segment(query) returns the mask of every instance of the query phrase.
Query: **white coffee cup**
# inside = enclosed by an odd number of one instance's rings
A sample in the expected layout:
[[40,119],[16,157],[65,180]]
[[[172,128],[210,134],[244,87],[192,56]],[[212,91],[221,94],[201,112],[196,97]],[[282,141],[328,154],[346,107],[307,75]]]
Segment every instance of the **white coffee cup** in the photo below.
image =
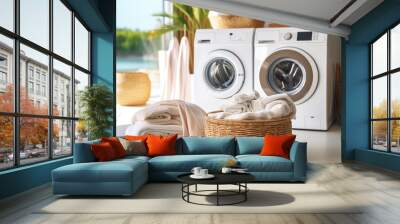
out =
[[198,175],[202,175],[201,174],[202,167],[195,167],[193,168],[192,168],[191,172],[195,175],[200,176]]
[[201,169],[200,172],[200,176],[207,176],[208,174],[208,169]]
[[221,172],[224,173],[229,173],[233,170],[231,168],[227,167],[222,167],[222,168]]

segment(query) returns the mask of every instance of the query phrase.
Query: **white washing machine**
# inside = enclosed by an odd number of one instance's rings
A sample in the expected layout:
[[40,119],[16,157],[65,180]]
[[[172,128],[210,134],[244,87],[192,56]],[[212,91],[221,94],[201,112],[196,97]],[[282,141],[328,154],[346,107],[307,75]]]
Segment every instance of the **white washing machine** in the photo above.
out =
[[261,28],[255,30],[254,46],[255,50],[254,65],[254,82],[255,90],[262,95],[271,95],[279,93],[287,93],[293,100],[296,104],[297,112],[296,118],[292,124],[294,129],[324,130],[328,130],[334,119],[334,103],[335,77],[337,68],[340,68],[340,38],[326,34],[308,31],[295,28]]
[[253,47],[254,29],[245,28],[247,29],[198,29],[195,34],[194,57],[194,73],[192,101],[208,112],[218,110],[236,94],[241,93],[249,93],[253,91]]

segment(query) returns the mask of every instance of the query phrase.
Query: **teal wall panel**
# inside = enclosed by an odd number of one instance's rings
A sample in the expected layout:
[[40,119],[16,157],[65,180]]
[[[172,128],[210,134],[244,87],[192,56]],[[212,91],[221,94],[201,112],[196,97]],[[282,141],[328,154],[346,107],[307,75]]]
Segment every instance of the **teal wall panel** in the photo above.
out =
[[56,168],[62,166],[67,165],[72,163],[72,157],[64,158],[64,159],[49,161],[43,163],[31,165],[10,170],[0,172],[0,187],[1,185],[0,194],[0,199],[11,196],[13,195],[47,183],[51,180],[51,171]]
[[370,103],[369,94],[369,44],[382,33],[396,23],[400,22],[400,0],[386,0],[352,26],[352,30],[348,40],[344,43],[343,48],[345,54],[343,58],[344,69],[343,74],[343,93],[344,97],[342,122],[343,126],[342,131],[342,160],[356,160],[389,169],[395,170],[399,170],[400,162],[399,156],[386,153],[384,154],[369,150],[370,133],[369,114],[369,107]]

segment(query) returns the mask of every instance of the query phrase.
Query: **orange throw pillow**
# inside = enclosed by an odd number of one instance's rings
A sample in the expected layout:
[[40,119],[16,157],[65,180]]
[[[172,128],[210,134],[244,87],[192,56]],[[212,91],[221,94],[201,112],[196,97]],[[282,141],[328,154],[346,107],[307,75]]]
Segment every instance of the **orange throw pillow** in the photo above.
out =
[[176,153],[176,143],[177,135],[175,134],[176,135],[164,136],[160,136],[150,135],[148,136],[146,141],[148,149],[148,156],[152,157],[166,155],[175,155]]
[[139,141],[137,140],[143,141],[145,142],[148,136],[147,135],[143,136],[136,136],[126,135],[123,137],[127,140],[134,141]]
[[97,161],[101,162],[113,160],[117,158],[117,157],[113,148],[111,144],[107,142],[103,142],[103,143],[96,144],[92,144],[91,147],[91,149]]
[[264,144],[262,149],[260,153],[260,155],[265,156],[279,156],[288,159],[290,158],[290,149],[294,141],[295,141],[296,135],[293,135],[290,134],[286,135],[265,135],[264,138]]
[[101,142],[108,142],[112,147],[114,151],[117,158],[125,157],[126,155],[126,151],[121,143],[117,137],[103,137],[101,140]]

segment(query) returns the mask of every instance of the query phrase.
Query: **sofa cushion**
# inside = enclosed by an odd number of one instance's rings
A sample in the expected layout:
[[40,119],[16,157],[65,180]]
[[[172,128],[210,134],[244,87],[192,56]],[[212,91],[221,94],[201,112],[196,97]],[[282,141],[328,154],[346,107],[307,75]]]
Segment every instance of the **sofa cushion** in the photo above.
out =
[[171,155],[175,155],[177,150],[176,151],[176,146],[177,134],[174,135],[164,136],[149,135],[147,138],[146,142],[148,149],[148,156],[154,157],[156,156]]
[[92,151],[91,150],[91,145],[94,144],[98,144],[102,141],[98,140],[94,140],[92,141],[76,143],[75,143],[73,159],[73,162],[76,163],[94,162],[97,160],[96,159]]
[[265,156],[276,156],[283,157],[287,159],[290,159],[290,155],[289,157],[291,147],[294,141],[295,141],[296,135],[289,134],[281,135],[268,135],[268,134],[264,136],[264,144],[262,149],[260,153],[260,155]]
[[184,155],[164,156],[154,157],[149,160],[149,170],[153,172],[158,171],[169,172],[173,171],[174,172],[190,172],[193,167],[202,167],[214,172],[218,171],[226,164],[228,160],[235,159],[232,155],[221,155],[209,154],[207,155]]
[[238,161],[241,168],[247,168],[249,172],[292,172],[293,170],[293,165],[292,161],[289,160],[282,157],[272,156],[249,155],[239,155],[235,157]]
[[183,137],[181,142],[181,146],[182,154],[190,155],[207,154],[219,154],[234,155],[235,151],[235,141],[233,137]]
[[127,154],[123,146],[117,137],[104,137],[102,138],[101,139],[102,143],[104,142],[108,142],[112,147],[114,151],[117,158],[122,158],[126,156]]
[[111,144],[107,142],[103,142],[98,144],[93,144],[91,145],[91,149],[96,159],[96,161],[100,161],[101,162],[113,160],[118,158],[118,155],[117,157],[116,152]]
[[138,140],[128,140],[123,138],[119,138],[120,141],[126,151],[126,155],[138,155],[143,156],[147,155],[147,151],[146,144],[144,141]]
[[105,162],[100,162],[80,163],[72,164],[57,168],[52,172],[53,176],[53,181],[62,182],[128,182],[132,181],[133,173],[139,172],[143,172],[143,175],[147,175],[147,164],[145,160],[139,159],[120,159],[122,160],[117,160]]
[[263,146],[264,142],[264,141],[263,137],[237,137],[236,140],[237,142],[236,155],[253,154],[259,154]]

